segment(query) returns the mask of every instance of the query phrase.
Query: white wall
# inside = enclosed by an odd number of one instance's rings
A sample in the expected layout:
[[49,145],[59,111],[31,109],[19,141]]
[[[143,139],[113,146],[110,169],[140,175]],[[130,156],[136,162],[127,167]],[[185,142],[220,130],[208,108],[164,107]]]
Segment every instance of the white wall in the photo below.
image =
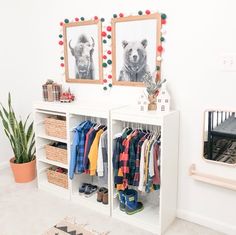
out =
[[[41,94],[40,85],[42,82],[37,71],[40,67],[37,58],[34,54],[36,53],[35,30],[34,20],[37,18],[32,10],[33,6],[32,2],[29,0],[22,1],[12,0],[7,1],[1,1],[0,14],[1,29],[0,44],[0,79],[1,83],[0,88],[0,102],[6,105],[8,92],[10,91],[12,95],[13,105],[17,114],[22,116],[23,119],[29,112],[30,114],[33,100],[39,99]],[[1,127],[0,129],[0,168],[3,163],[7,163],[8,159],[13,155],[9,144]]]
[[[3,26],[6,32],[5,37],[1,37],[1,51],[3,50],[7,57],[0,55],[1,84],[5,83],[1,89],[0,100],[6,97],[6,90],[11,89],[14,93],[15,103],[18,110],[24,114],[30,111],[31,101],[41,98],[41,84],[48,78],[53,78],[62,81],[61,70],[59,66],[60,48],[58,44],[59,22],[66,18],[72,19],[77,16],[91,17],[95,15],[102,16],[108,19],[116,12],[135,13],[139,10],[151,9],[165,12],[168,16],[167,30],[163,68],[163,72],[168,81],[168,87],[171,92],[173,107],[181,111],[180,137],[178,213],[181,216],[212,227],[227,233],[236,234],[235,220],[236,216],[236,205],[235,200],[236,192],[196,182],[188,176],[188,169],[191,163],[196,163],[199,170],[225,177],[236,178],[236,169],[207,163],[201,158],[202,144],[203,110],[210,108],[229,108],[234,109],[236,96],[235,89],[236,85],[235,72],[222,72],[219,67],[219,58],[221,54],[231,52],[236,53],[236,17],[235,12],[236,4],[234,0],[205,0],[192,1],[184,0],[174,1],[168,0],[162,1],[154,0],[150,1],[144,0],[114,0],[86,1],[66,0],[36,1],[25,0],[24,6],[11,6],[8,2],[1,20],[8,20],[8,24]],[[115,87],[109,92],[104,92],[101,86],[83,85],[71,85],[72,90],[77,94],[79,100],[101,100],[117,102],[135,102],[141,90],[137,88]],[[0,137],[1,142],[5,147],[0,149],[1,161],[7,159],[9,152],[4,139]],[[9,30],[9,23],[18,33]],[[16,37],[19,43],[15,45]],[[23,80],[28,86],[23,86]],[[36,59],[37,64],[33,63]]]

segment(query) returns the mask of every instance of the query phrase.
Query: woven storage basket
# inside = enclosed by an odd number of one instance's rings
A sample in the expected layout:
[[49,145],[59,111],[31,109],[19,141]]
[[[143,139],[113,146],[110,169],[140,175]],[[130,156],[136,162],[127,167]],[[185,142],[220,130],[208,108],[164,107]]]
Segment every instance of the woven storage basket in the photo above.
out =
[[60,148],[56,147],[53,146],[48,144],[49,145],[45,145],[46,158],[50,160],[51,160],[63,163],[63,164],[67,164],[67,150],[65,149]]
[[66,120],[62,120],[56,117],[49,117],[45,118],[45,130],[47,135],[56,137],[60,138],[65,139],[67,138],[66,129]]
[[47,171],[47,176],[48,182],[64,188],[68,189],[68,179],[67,174],[62,173],[54,171],[55,170],[49,169]]

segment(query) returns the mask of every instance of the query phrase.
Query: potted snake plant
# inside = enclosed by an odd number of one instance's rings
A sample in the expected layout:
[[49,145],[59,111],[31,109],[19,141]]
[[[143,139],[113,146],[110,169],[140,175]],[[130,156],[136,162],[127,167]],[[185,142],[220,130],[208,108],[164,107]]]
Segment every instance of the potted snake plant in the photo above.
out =
[[14,155],[14,157],[10,159],[10,164],[16,183],[23,183],[32,181],[36,176],[36,171],[35,148],[35,135],[33,129],[33,122],[28,124],[30,114],[24,121],[21,118],[17,119],[11,103],[11,95],[9,92],[8,99],[8,104],[6,109],[1,103],[0,110],[0,118],[1,118],[5,133],[11,145]]

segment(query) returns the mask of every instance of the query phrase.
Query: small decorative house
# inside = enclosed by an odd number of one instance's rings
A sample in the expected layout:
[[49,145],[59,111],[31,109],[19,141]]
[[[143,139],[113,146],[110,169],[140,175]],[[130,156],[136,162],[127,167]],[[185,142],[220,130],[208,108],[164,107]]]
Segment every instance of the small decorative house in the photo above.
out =
[[166,86],[164,83],[163,86],[161,88],[157,97],[157,111],[160,112],[168,112],[170,109],[170,96],[166,88]]
[[140,111],[146,111],[144,112],[148,111],[148,101],[144,94],[143,94],[139,97],[138,102],[138,106]]

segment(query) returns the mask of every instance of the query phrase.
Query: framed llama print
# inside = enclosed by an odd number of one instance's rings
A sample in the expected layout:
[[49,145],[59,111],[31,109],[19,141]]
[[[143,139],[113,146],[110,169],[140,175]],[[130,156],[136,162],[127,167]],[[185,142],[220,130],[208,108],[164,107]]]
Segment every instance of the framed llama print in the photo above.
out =
[[160,61],[156,58],[160,58],[160,54],[157,49],[161,44],[161,15],[158,13],[154,13],[154,14],[113,18],[112,21],[112,56],[113,66],[112,71],[113,83],[114,85],[137,86],[144,86],[144,78],[143,78],[146,73],[153,73],[158,66],[160,71]]
[[82,83],[101,83],[103,74],[102,73],[102,58],[101,60],[102,53],[101,30],[101,21],[97,20],[87,20],[89,21],[84,21],[68,23],[63,25],[64,43],[65,72],[66,82]]

